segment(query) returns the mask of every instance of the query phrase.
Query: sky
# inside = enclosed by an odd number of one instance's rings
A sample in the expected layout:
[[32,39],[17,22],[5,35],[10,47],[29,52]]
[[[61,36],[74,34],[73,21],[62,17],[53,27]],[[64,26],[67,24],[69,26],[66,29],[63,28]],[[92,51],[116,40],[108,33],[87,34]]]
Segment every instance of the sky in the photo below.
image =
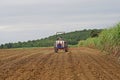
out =
[[34,40],[43,38],[53,35],[57,32],[62,32],[60,31],[69,32],[78,30],[89,29],[95,29],[108,28],[114,25],[119,22],[120,22],[120,0],[0,0],[0,44],[2,44],[10,42],[14,42],[23,41]]

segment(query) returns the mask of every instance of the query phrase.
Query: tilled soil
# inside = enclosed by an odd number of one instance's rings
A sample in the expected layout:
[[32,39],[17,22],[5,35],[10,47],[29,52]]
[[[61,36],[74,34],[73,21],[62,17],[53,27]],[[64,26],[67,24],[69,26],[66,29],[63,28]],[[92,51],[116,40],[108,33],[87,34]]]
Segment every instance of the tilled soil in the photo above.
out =
[[81,47],[79,48],[71,48],[70,47],[69,52],[65,53],[64,51],[59,51],[58,53],[54,53],[53,49],[46,48],[20,49],[0,50],[0,80],[120,80],[120,63],[119,65],[115,58],[111,57],[112,56],[105,55],[101,52],[99,50],[87,48],[85,47]]

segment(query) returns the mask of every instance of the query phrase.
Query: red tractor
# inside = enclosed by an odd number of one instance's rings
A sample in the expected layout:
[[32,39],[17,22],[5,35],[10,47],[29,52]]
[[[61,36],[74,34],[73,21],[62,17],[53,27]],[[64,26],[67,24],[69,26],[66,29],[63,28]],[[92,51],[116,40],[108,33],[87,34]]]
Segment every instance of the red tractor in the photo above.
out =
[[[68,45],[66,41],[61,38],[63,37],[57,37],[57,40],[55,41],[54,48],[55,53],[59,52],[57,51],[60,50],[65,50],[63,51],[68,52]],[[58,32],[57,31],[56,36],[58,36],[58,34],[62,33],[60,34],[66,34],[63,32]]]

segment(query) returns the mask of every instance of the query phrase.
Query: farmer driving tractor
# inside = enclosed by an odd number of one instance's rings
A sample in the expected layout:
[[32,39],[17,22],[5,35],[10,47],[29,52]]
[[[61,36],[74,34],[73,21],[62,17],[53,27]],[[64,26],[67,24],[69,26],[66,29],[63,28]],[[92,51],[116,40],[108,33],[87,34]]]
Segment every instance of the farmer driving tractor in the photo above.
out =
[[68,52],[68,47],[67,42],[62,39],[62,37],[58,37],[55,43],[54,48],[54,49],[57,54],[58,50],[65,50],[63,51]]

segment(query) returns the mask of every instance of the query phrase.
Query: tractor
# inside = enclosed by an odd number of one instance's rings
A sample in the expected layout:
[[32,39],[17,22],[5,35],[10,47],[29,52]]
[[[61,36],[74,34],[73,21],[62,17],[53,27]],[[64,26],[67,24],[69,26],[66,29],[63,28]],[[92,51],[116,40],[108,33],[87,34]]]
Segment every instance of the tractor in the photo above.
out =
[[63,51],[68,52],[68,46],[67,42],[63,39],[62,38],[62,37],[57,35],[61,34],[65,34],[65,32],[58,32],[56,33],[57,39],[54,44],[54,50],[56,54],[58,51],[59,50],[65,50]]

